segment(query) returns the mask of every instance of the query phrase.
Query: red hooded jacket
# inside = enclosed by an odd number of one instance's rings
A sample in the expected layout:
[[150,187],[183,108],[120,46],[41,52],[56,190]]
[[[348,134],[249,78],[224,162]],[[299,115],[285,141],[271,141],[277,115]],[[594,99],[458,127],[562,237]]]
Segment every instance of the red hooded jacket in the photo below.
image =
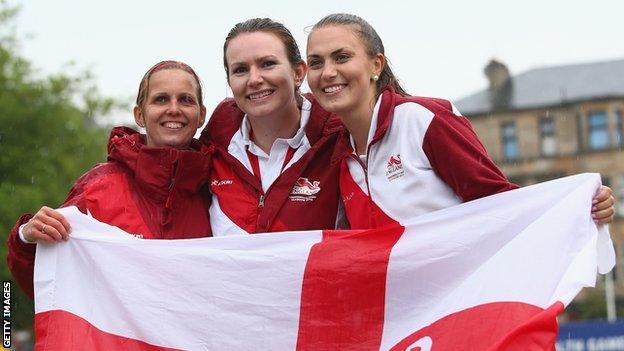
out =
[[[181,150],[170,148],[145,148],[145,137],[132,129],[118,126],[111,131],[108,148],[108,159],[106,163],[98,164],[78,179],[61,207],[74,206],[98,220],[118,227],[127,232],[146,239],[179,239],[211,236],[208,210],[210,202],[210,196],[207,185],[210,164],[211,148],[202,145],[197,140],[193,140],[192,150]],[[8,265],[16,281],[29,296],[33,297],[33,270],[36,245],[25,243],[19,238],[18,228],[32,218],[32,214],[25,214],[19,219],[9,235],[8,243],[9,253],[7,259]]]

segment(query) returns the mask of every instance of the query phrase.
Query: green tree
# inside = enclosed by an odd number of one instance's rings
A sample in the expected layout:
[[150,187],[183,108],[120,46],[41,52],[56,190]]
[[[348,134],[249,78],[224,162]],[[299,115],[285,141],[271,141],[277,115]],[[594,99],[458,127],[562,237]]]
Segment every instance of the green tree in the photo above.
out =
[[[0,0],[0,235],[5,243],[9,231],[22,213],[37,211],[42,205],[57,206],[63,201],[75,180],[96,163],[104,161],[108,128],[96,123],[98,116],[103,116],[119,104],[114,100],[100,97],[88,72],[76,74],[62,73],[40,77],[29,61],[20,55],[17,36],[12,22],[18,9],[7,4],[5,0]],[[19,288],[13,284],[13,329],[31,328],[32,323],[32,302],[22,294]],[[10,280],[11,276],[5,264],[1,272],[3,280]],[[7,255],[7,245],[1,245],[3,257]]]

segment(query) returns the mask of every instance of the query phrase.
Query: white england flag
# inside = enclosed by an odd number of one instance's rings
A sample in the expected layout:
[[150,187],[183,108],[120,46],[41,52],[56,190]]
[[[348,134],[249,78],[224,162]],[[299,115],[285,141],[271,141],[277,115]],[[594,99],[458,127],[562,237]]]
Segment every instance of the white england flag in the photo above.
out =
[[557,332],[556,317],[583,287],[595,285],[597,271],[607,273],[616,261],[607,227],[597,228],[590,216],[592,198],[601,184],[597,174],[582,174],[515,190],[417,217],[411,222],[375,230],[291,232],[183,240],[142,240],[95,220],[71,208],[61,209],[72,225],[71,240],[53,245],[38,244],[35,268],[36,349],[41,350],[418,350],[553,350]]

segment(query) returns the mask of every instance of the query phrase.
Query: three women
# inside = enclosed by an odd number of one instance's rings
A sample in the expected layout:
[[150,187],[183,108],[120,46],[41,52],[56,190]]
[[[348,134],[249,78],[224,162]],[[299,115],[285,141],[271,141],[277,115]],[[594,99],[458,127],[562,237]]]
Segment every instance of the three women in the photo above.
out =
[[[341,198],[351,228],[373,228],[474,199],[515,188],[493,163],[467,121],[447,100],[409,97],[398,83],[388,65],[381,39],[366,21],[354,15],[336,14],[325,17],[314,26],[308,40],[306,65],[291,34],[284,26],[269,19],[253,19],[237,24],[229,33],[224,45],[224,68],[235,99],[226,99],[216,109],[200,138],[208,147],[191,140],[205,115],[198,77],[180,63],[164,62],[150,69],[142,82],[134,113],[137,124],[146,128],[146,139],[129,129],[114,129],[109,148],[109,162],[90,171],[78,181],[64,205],[76,205],[96,218],[147,238],[176,238],[292,230],[332,229],[341,221]],[[49,208],[43,208],[22,229],[20,239],[17,227],[31,217],[22,217],[9,239],[9,265],[15,277],[26,290],[32,292],[32,265],[35,247],[25,241],[66,239],[69,225]],[[613,216],[613,199],[608,188],[603,188],[595,199],[594,217],[598,223],[609,222]],[[306,73],[314,96],[300,94],[299,89]],[[119,148],[129,151],[118,156]]]

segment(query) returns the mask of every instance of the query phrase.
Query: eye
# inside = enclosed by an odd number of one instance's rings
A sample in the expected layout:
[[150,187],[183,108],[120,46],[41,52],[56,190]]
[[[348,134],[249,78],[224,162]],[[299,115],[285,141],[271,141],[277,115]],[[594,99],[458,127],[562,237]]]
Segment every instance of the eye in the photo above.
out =
[[247,72],[247,67],[243,66],[236,66],[232,71],[231,70],[232,74],[239,75],[243,74]]
[[277,65],[277,62],[272,60],[267,60],[262,63],[262,67],[267,68],[273,67],[273,66]]
[[311,69],[317,69],[321,67],[322,65],[322,60],[321,60],[318,58],[309,58],[308,61],[308,67]]
[[184,104],[190,105],[194,105],[195,103],[195,98],[191,95],[184,95],[180,97],[180,102]]
[[167,102],[168,98],[166,95],[160,94],[162,95],[157,95],[153,98],[153,102],[156,103],[163,103]]
[[336,62],[340,63],[348,61],[351,57],[349,54],[344,53],[340,53],[336,55]]

